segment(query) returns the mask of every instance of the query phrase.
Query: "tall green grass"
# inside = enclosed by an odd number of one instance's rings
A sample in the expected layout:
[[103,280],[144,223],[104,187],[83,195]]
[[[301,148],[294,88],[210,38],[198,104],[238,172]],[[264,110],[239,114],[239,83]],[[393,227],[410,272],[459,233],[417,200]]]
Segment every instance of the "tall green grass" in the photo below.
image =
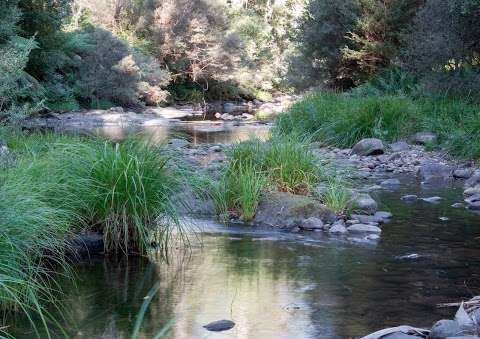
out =
[[[46,185],[36,186],[27,178],[3,174],[0,186],[0,310],[2,316],[3,326],[11,318],[11,314],[17,311],[23,312],[30,322],[37,337],[40,337],[40,331],[50,337],[50,330],[52,326],[61,329],[54,317],[46,308],[46,304],[56,305],[56,296],[59,292],[58,287],[55,283],[55,276],[63,271],[69,274],[69,263],[65,255],[66,249],[64,239],[68,232],[69,212],[61,208],[51,206],[44,202],[40,192]],[[4,328],[8,332],[8,325]]]
[[173,238],[187,241],[183,225],[176,211],[178,204],[184,203],[180,197],[173,202],[173,197],[180,187],[188,183],[183,167],[171,160],[173,156],[166,148],[133,138],[117,144],[97,139],[89,140],[78,137],[33,133],[8,135],[7,142],[16,160],[0,174],[0,310],[5,315],[21,310],[30,321],[37,336],[46,333],[50,336],[50,327],[57,324],[54,316],[47,311],[46,305],[55,305],[55,297],[60,291],[55,282],[55,272],[68,271],[69,263],[65,255],[66,247],[65,237],[76,230],[85,229],[95,230],[103,234],[106,252],[135,253],[145,254],[153,242],[163,255],[167,255]]
[[480,106],[465,99],[446,97],[424,97],[412,98],[404,96],[373,95],[369,96],[358,96],[347,93],[318,92],[309,95],[292,106],[289,111],[277,117],[274,133],[281,135],[302,135],[339,147],[352,147],[355,143],[364,138],[379,138],[387,142],[392,142],[398,140],[410,140],[414,133],[420,131],[430,131],[439,134],[440,146],[445,148],[456,157],[480,159],[480,141],[479,137],[480,115]]
[[235,144],[228,154],[228,165],[220,181],[214,185],[214,200],[218,214],[224,215],[233,214],[239,216],[248,221],[254,217],[263,191],[269,188],[296,193],[306,194],[314,183],[318,181],[318,170],[315,163],[315,158],[311,152],[307,142],[294,137],[280,137],[276,136],[267,141],[262,141],[255,139]]

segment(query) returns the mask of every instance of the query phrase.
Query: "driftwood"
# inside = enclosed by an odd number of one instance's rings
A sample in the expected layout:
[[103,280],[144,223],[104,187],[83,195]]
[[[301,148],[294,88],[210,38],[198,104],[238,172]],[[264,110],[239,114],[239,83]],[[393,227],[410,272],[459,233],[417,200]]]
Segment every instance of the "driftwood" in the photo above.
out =
[[400,332],[406,334],[419,336],[419,338],[423,338],[427,336],[430,332],[430,331],[425,329],[415,328],[407,325],[403,325],[401,326],[383,329],[363,337],[360,339],[380,339],[385,336],[395,333]]
[[470,312],[478,308],[480,308],[480,296],[476,296],[471,299],[467,301],[456,302],[452,303],[441,303],[436,306],[440,308],[445,307],[459,307],[463,305],[463,306],[467,312]]

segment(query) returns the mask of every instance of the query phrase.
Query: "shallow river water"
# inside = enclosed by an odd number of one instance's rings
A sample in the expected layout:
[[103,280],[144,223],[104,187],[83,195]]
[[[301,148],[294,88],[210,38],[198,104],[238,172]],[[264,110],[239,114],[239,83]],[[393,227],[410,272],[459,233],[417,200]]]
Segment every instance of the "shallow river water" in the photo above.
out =
[[[392,221],[384,226],[380,240],[373,242],[347,236],[330,236],[323,233],[288,233],[249,226],[223,225],[207,220],[197,221],[201,241],[193,241],[187,256],[173,255],[170,265],[156,258],[131,258],[119,260],[94,258],[75,267],[77,279],[75,284],[68,280],[63,282],[64,327],[73,338],[128,338],[145,296],[155,284],[160,283],[160,290],[152,299],[141,328],[141,338],[152,338],[161,328],[170,328],[170,338],[180,339],[195,338],[356,338],[384,327],[406,324],[426,328],[443,317],[451,317],[455,310],[435,307],[438,303],[457,301],[480,293],[480,216],[462,209],[453,209],[450,204],[462,201],[461,183],[448,183],[423,187],[414,177],[406,177],[398,190],[372,193],[381,204],[380,209],[394,213]],[[220,333],[208,332],[201,326],[218,319],[231,319],[237,324],[232,330]],[[422,197],[439,195],[445,199],[438,204],[422,202],[406,203],[399,199],[404,194],[416,194]],[[19,320],[13,332],[20,338],[31,338],[32,334],[24,322]],[[448,217],[449,221],[441,221],[439,217]]]
[[[142,326],[142,338],[152,338],[162,327],[169,326],[172,338],[343,338],[358,337],[383,327],[404,324],[428,327],[443,316],[452,316],[454,310],[436,308],[436,304],[470,297],[480,291],[480,216],[449,206],[461,199],[461,190],[450,184],[439,187],[421,187],[415,179],[404,178],[398,191],[384,191],[377,194],[383,209],[393,211],[394,217],[385,227],[379,242],[365,242],[346,237],[332,237],[319,233],[287,233],[245,226],[224,226],[211,221],[198,221],[198,226],[203,228],[202,245],[195,242],[189,255],[180,260],[176,255],[169,265],[156,259],[132,258],[114,262],[109,259],[98,258],[76,266],[77,283],[64,282],[65,327],[75,338],[128,338],[136,316],[149,289],[156,283],[160,283],[160,291],[153,298]],[[440,195],[446,199],[437,205],[420,202],[410,204],[400,201],[400,196],[407,193],[422,196]],[[217,319],[231,319],[237,324],[232,330],[221,333],[208,332],[201,326]],[[19,337],[30,338],[19,323]],[[438,217],[448,217],[451,221],[440,221]]]

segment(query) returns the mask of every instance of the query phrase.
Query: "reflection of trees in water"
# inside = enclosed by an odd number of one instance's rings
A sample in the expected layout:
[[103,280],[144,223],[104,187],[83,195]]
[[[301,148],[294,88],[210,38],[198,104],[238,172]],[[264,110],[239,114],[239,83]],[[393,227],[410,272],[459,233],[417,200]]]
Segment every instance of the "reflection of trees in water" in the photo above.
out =
[[64,286],[67,293],[63,299],[65,308],[67,312],[67,328],[73,337],[86,338],[95,338],[101,336],[105,338],[129,338],[137,315],[146,295],[155,283],[160,283],[162,291],[153,297],[152,303],[145,317],[142,327],[141,334],[148,338],[151,333],[156,332],[173,318],[173,304],[172,296],[180,285],[181,265],[172,265],[158,264],[146,258],[137,257],[123,258],[106,258],[102,261],[90,264],[84,264],[78,267],[77,273],[78,277],[76,289],[71,286]]

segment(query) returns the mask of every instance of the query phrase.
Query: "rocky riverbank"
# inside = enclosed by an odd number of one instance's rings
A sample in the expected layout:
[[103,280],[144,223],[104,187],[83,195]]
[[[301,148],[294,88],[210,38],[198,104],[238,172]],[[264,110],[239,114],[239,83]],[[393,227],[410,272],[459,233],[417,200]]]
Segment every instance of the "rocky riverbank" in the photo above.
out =
[[[460,303],[459,307],[455,315],[454,319],[443,319],[436,322],[431,329],[421,329],[405,325],[381,330],[363,337],[360,339],[418,339],[422,338],[433,339],[480,339],[478,335],[480,332],[480,298],[476,297],[464,303]],[[451,303],[449,306],[455,305]]]
[[296,96],[283,95],[274,98],[270,101],[266,102],[258,100],[248,101],[233,101],[208,103],[204,105],[180,104],[169,107],[148,107],[135,111],[120,107],[115,107],[108,109],[81,110],[63,113],[47,112],[27,119],[24,123],[25,128],[50,128],[57,129],[73,127],[91,128],[105,126],[148,126],[167,125],[171,122],[205,120],[249,122],[271,118],[284,111],[300,97]]
[[[328,166],[338,172],[344,172],[353,177],[353,186],[350,190],[350,204],[354,213],[348,215],[337,215],[320,202],[322,194],[327,189],[325,184],[321,182],[308,196],[276,191],[266,192],[261,198],[256,215],[252,223],[297,232],[301,231],[326,232],[331,234],[353,236],[368,241],[379,239],[383,224],[388,222],[393,216],[389,211],[378,211],[379,204],[372,197],[371,192],[379,190],[394,190],[400,186],[399,176],[414,175],[418,177],[420,185],[436,185],[446,180],[465,180],[465,202],[453,204],[455,208],[464,207],[470,209],[476,209],[479,203],[480,171],[476,170],[474,162],[457,161],[440,151],[428,151],[422,139],[426,135],[418,134],[416,143],[399,142],[388,145],[377,139],[364,139],[351,149],[340,149],[316,143],[312,144],[312,150],[317,158],[319,166]],[[185,160],[208,176],[218,179],[227,160],[225,153],[231,145],[207,144],[193,145],[182,139],[171,139],[170,146],[180,150]],[[213,215],[213,205],[211,201],[204,203],[197,201],[192,204],[196,213],[209,215]],[[410,203],[420,199],[428,203],[435,203],[443,197],[419,197],[412,194],[402,196],[401,199]],[[231,221],[236,221],[234,217]]]

